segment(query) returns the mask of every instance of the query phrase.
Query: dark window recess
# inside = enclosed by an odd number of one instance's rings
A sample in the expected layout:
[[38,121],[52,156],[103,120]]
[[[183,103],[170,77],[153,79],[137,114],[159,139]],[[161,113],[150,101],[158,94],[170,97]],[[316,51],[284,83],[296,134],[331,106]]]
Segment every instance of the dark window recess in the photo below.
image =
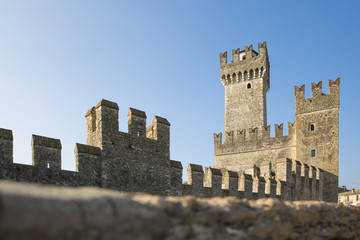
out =
[[311,157],[315,157],[316,153],[315,150],[311,150]]
[[309,124],[309,128],[308,131],[314,131],[315,129],[315,125],[313,124]]
[[250,89],[251,88],[251,84],[249,82],[247,85],[247,89]]

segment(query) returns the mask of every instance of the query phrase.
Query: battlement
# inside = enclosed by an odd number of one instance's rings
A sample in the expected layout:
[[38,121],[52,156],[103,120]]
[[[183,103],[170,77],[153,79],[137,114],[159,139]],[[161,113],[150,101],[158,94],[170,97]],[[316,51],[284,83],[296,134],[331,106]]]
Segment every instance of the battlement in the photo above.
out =
[[[230,171],[225,168],[209,167],[204,168],[200,165],[190,164],[187,169],[188,175],[188,182],[182,183],[182,164],[178,161],[170,160],[169,153],[169,131],[170,123],[164,118],[155,116],[152,125],[146,127],[146,113],[131,107],[128,112],[128,133],[118,132],[118,104],[102,99],[97,105],[93,107],[86,113],[87,133],[88,145],[75,143],[75,153],[76,171],[61,170],[61,153],[62,145],[59,139],[33,135],[31,140],[32,154],[32,165],[26,165],[13,163],[13,135],[11,130],[0,129],[0,178],[4,179],[67,186],[94,186],[125,191],[145,192],[164,195],[193,195],[199,197],[234,196],[240,198],[254,199],[268,197],[276,197],[284,200],[309,199],[319,199],[322,195],[322,170],[290,159],[271,160],[263,161],[259,164],[249,164],[239,171]],[[270,138],[268,133],[270,126],[261,129],[255,128],[240,131],[235,139],[241,141],[245,146],[247,141],[252,145],[258,145],[262,141],[274,141],[270,143],[276,146],[275,139],[284,139],[290,136],[283,136],[283,124],[276,125],[276,137]],[[214,135],[214,139],[221,145],[235,144],[233,133],[226,133],[226,144],[221,143],[222,134]],[[289,123],[289,127],[294,128],[296,123]],[[294,134],[294,130],[289,130],[290,135]]]
[[296,86],[294,87],[295,93],[295,98],[296,114],[306,113],[311,112],[322,110],[335,108],[339,108],[339,94],[340,78],[338,78],[334,81],[330,79],[328,83],[329,89],[329,94],[324,94],[322,91],[322,81],[315,83],[311,83],[312,91],[312,97],[305,99],[305,85],[302,85],[300,88]]
[[32,135],[31,141],[32,155],[32,165],[28,165],[13,163],[13,145],[12,130],[0,129],[0,135],[4,135],[6,132],[6,137],[0,139],[0,179],[51,184],[55,185],[74,186],[100,186],[100,174],[101,170],[100,165],[100,149],[90,146],[79,144],[77,143],[75,147],[75,153],[76,171],[61,170],[61,141],[57,139],[35,135]]
[[221,80],[224,86],[229,84],[248,81],[259,78],[268,77],[269,62],[267,52],[266,42],[258,44],[259,52],[254,51],[252,45],[248,47],[246,46],[244,50],[236,49],[238,50],[232,50],[232,63],[227,63],[227,52],[220,53],[220,64]]
[[119,132],[119,107],[116,103],[103,99],[86,112],[86,145],[77,143],[75,147],[76,171],[66,171],[61,169],[61,140],[35,135],[31,139],[32,155],[32,165],[26,165],[13,163],[13,136],[11,130],[0,129],[0,179],[41,183],[66,186],[95,186],[122,191],[144,192],[163,195],[191,195],[199,197],[232,196],[251,199],[267,197],[275,197],[285,200],[317,200],[336,201],[338,185],[338,119],[340,79],[329,80],[329,94],[322,93],[322,82],[312,84],[312,97],[305,100],[305,86],[295,87],[296,122],[288,124],[288,135],[284,135],[284,124],[275,124],[275,136],[270,138],[270,127],[267,123],[266,94],[270,87],[269,76],[270,66],[266,43],[258,43],[258,53],[254,50],[252,45],[243,50],[237,49],[232,51],[232,63],[227,63],[227,52],[220,53],[220,74],[225,92],[225,108],[224,133],[214,134],[215,167],[204,167],[190,163],[187,169],[188,181],[183,183],[182,173],[183,169],[181,162],[170,159],[170,123],[164,118],[155,115],[151,124],[147,126],[147,116],[145,112],[134,108],[129,108],[127,116],[128,120],[128,132]]
[[[240,198],[255,199],[267,197],[274,197],[286,200],[318,200],[322,193],[322,170],[294,160],[283,158],[285,159],[279,159],[273,162],[269,161],[264,162],[258,166],[254,164],[250,164],[244,169],[237,172],[214,168],[206,167],[204,172],[203,167],[199,165],[189,164],[188,169],[188,177],[189,181],[184,183],[184,195],[193,195],[197,197],[232,196]],[[314,170],[310,175],[309,168]]]
[[119,126],[118,119],[118,104],[103,99],[95,106],[90,108],[85,115],[87,128],[87,145],[76,143],[75,150],[76,172],[61,170],[61,141],[57,139],[35,135],[33,135],[31,143],[32,151],[32,166],[13,163],[13,139],[11,130],[0,129],[0,163],[1,169],[0,178],[13,180],[73,186],[96,186],[127,191],[140,191],[161,194],[167,194],[171,191],[170,184],[170,168],[177,168],[173,161],[171,167],[169,146],[170,138],[170,123],[164,118],[155,115],[152,125],[146,127],[146,113],[131,107],[128,112],[128,133],[118,131]]
[[254,150],[257,149],[265,148],[269,146],[279,147],[284,146],[284,147],[291,146],[291,142],[295,140],[296,134],[296,122],[292,123],[288,122],[288,135],[283,135],[283,123],[279,124],[275,124],[275,137],[270,137],[270,125],[260,128],[254,128],[238,130],[229,132],[225,132],[224,143],[222,140],[222,134],[221,132],[217,134],[215,133],[213,134],[215,150],[215,155],[223,153],[235,152],[242,151],[247,151],[250,149]]
[[170,135],[170,123],[164,118],[155,115],[151,126],[146,127],[146,121],[147,117],[145,112],[133,108],[129,108],[128,115],[128,133],[119,132],[119,120],[118,122],[119,115],[118,111],[119,109],[117,104],[103,99],[98,103],[96,107],[92,107],[85,115],[87,122],[87,144],[102,148],[106,145],[110,146],[116,144],[122,144],[128,141],[129,137],[143,139],[140,141],[156,141],[169,147]]

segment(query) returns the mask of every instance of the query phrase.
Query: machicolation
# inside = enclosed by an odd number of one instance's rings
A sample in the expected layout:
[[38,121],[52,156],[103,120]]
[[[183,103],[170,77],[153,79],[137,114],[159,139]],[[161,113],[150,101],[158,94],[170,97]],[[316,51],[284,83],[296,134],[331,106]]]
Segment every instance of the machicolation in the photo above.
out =
[[322,94],[322,82],[312,85],[312,98],[304,99],[304,86],[295,88],[295,109],[296,121],[288,124],[288,135],[283,135],[283,123],[275,125],[275,137],[270,137],[270,128],[267,124],[266,113],[266,94],[270,88],[270,66],[266,43],[261,43],[258,52],[254,51],[252,46],[232,51],[232,63],[227,63],[227,52],[220,54],[220,79],[225,89],[225,120],[224,133],[214,134],[215,167],[204,168],[199,165],[191,164],[187,167],[188,181],[183,183],[181,162],[170,160],[170,123],[164,118],[155,116],[151,125],[146,127],[146,112],[131,108],[128,112],[128,132],[119,132],[119,109],[117,104],[103,99],[86,113],[87,145],[75,143],[75,153],[76,171],[61,170],[61,141],[57,139],[33,135],[31,144],[32,150],[32,166],[13,163],[13,139],[11,130],[0,129],[0,178],[9,180],[41,183],[65,186],[94,186],[122,191],[143,192],[164,195],[192,195],[198,197],[233,196],[240,198],[254,199],[272,197],[284,200],[316,200],[337,201],[338,177],[338,140],[339,78],[335,81],[329,80],[329,95]]

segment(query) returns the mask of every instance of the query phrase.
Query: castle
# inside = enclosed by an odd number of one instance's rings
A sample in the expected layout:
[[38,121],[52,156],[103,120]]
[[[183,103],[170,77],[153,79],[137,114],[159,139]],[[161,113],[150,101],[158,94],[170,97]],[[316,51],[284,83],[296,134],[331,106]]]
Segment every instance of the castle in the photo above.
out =
[[203,169],[201,165],[191,164],[187,167],[188,181],[183,183],[181,162],[170,160],[170,123],[164,118],[155,115],[152,125],[146,126],[146,114],[142,111],[130,108],[128,114],[128,133],[119,132],[118,111],[118,104],[103,99],[86,113],[87,145],[76,143],[75,148],[76,171],[61,170],[61,140],[36,135],[32,135],[32,166],[28,165],[13,163],[13,136],[11,130],[0,129],[0,179],[68,186],[94,186],[124,191],[133,191],[164,195],[193,195],[199,197],[232,196],[251,199],[275,197],[285,200],[316,200],[337,201],[338,177],[338,132],[339,80],[329,82],[329,95],[322,94],[321,83],[312,84],[312,98],[304,99],[304,86],[295,88],[296,122],[289,125],[289,136],[283,136],[283,124],[275,126],[275,137],[270,137],[270,128],[266,122],[266,94],[270,87],[269,62],[266,44],[259,44],[259,52],[254,51],[251,46],[242,51],[233,51],[233,63],[227,63],[227,53],[220,54],[221,80],[225,88],[225,139],[222,143],[222,133],[214,134],[215,166]]

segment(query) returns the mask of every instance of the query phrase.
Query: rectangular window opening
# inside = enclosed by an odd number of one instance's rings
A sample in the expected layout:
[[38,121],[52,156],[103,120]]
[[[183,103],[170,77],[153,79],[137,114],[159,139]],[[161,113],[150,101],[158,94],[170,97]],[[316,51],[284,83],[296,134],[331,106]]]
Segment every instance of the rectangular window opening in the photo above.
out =
[[311,150],[311,157],[315,157],[316,153],[315,150]]

